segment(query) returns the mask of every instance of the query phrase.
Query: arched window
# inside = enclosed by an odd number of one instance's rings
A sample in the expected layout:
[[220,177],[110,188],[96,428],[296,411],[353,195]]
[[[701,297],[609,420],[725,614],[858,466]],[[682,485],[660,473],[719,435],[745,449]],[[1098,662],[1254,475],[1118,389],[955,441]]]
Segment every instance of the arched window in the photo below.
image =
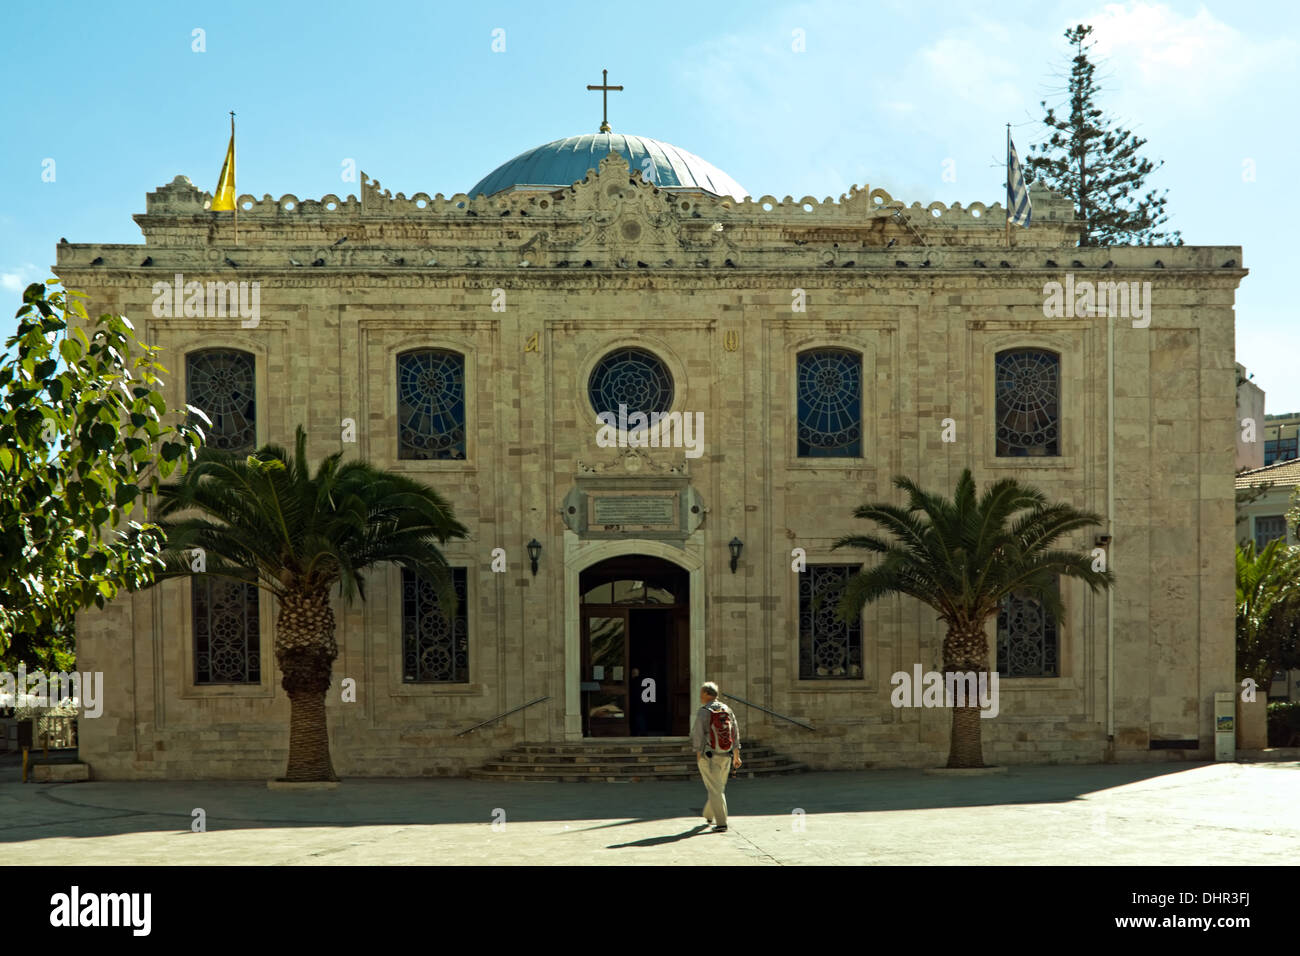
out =
[[1060,455],[1060,356],[1053,352],[1032,348],[1000,351],[996,357],[996,455],[1000,457],[1051,457]]
[[804,351],[797,355],[797,456],[802,457],[862,457],[862,363],[860,354],[849,350],[828,348]]
[[1040,601],[1021,592],[1016,592],[1002,599],[999,607],[997,633],[997,666],[1000,677],[1059,677],[1059,655],[1057,622]]
[[203,411],[210,420],[211,425],[192,415],[191,420],[203,430],[206,445],[218,450],[235,453],[252,451],[256,446],[255,361],[253,354],[241,351],[222,349],[207,349],[189,353],[186,357],[186,381],[187,403]]
[[641,348],[627,347],[610,352],[599,361],[591,373],[588,384],[589,400],[597,414],[609,413],[617,417],[623,405],[628,416],[638,412],[648,416],[653,412],[666,413],[671,410],[674,397],[674,383],[666,364],[651,352]]
[[403,353],[397,357],[398,443],[398,459],[425,460],[457,460],[466,458],[466,397],[464,355],[447,350],[427,349]]
[[258,589],[254,584],[220,578],[193,577],[191,585],[196,684],[235,684],[260,682],[260,639]]

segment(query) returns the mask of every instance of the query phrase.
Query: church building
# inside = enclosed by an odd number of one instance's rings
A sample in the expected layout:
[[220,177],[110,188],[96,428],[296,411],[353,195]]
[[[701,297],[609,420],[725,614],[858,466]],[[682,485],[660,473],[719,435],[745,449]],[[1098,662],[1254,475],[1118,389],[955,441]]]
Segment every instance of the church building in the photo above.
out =
[[[754,196],[719,167],[660,139],[601,132],[559,139],[524,152],[450,194],[394,193],[362,172],[357,195],[238,197],[237,225],[183,175],[147,195],[140,244],[61,243],[56,271],[66,288],[85,291],[88,311],[126,313],[143,340],[162,348],[168,406],[204,409],[211,445],[242,453],[268,442],[290,446],[301,423],[313,462],[338,450],[435,486],[471,533],[445,547],[461,603],[447,616],[428,585],[391,566],[372,572],[365,602],[335,604],[340,652],[327,705],[334,767],[341,776],[468,775],[513,747],[607,738],[684,738],[703,680],[718,681],[746,735],[815,770],[939,766],[948,752],[949,710],[893,706],[894,675],[940,670],[943,632],[931,609],[903,596],[873,604],[851,625],[834,619],[833,594],[869,557],[830,546],[839,536],[876,530],[852,514],[863,502],[900,501],[896,474],[950,497],[964,467],[982,484],[1010,475],[1107,522],[1071,538],[1068,547],[1101,554],[1118,579],[1109,595],[1062,579],[1060,621],[1027,598],[1009,598],[986,635],[1000,679],[998,715],[982,722],[986,761],[999,764],[1210,758],[1215,692],[1234,688],[1234,292],[1245,273],[1240,247],[1082,247],[1071,201],[1034,187],[1031,226],[1007,233],[1003,204],[907,202],[866,184],[836,198]],[[80,722],[80,754],[96,779],[276,777],[285,769],[289,705],[273,661],[273,600],[244,585],[175,579],[77,616],[78,669],[104,672],[104,716]]]

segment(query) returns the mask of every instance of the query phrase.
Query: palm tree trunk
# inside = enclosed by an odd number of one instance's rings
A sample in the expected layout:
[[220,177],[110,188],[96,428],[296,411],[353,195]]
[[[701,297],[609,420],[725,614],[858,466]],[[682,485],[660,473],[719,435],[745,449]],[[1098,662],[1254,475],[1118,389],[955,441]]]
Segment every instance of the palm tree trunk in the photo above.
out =
[[291,709],[288,766],[284,780],[292,782],[337,781],[331,762],[325,704],[325,695],[331,684],[333,662],[337,656],[337,645],[334,636],[335,621],[326,590],[308,593],[293,592],[283,598],[276,625],[275,653],[282,673],[282,686],[289,696]]
[[[976,706],[953,706],[948,768],[980,768],[986,766],[983,762],[980,709],[976,700]],[[988,654],[987,639],[981,626],[950,627],[944,642],[943,652],[945,681],[948,673],[987,672]]]
[[953,707],[949,758],[947,764],[948,768],[979,768],[983,766],[980,711],[978,707]]

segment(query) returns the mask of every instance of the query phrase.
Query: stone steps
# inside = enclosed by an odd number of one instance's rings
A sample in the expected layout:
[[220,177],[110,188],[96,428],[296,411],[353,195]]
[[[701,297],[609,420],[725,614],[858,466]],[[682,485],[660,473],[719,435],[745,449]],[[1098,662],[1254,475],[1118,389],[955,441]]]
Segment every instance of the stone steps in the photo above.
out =
[[[516,745],[510,752],[515,753],[546,754],[587,754],[603,752],[613,754],[667,754],[678,755],[690,753],[689,737],[603,737],[571,742],[525,742]],[[746,748],[751,744],[746,740]]]
[[[522,753],[516,750],[501,755],[497,761],[525,765],[642,765],[646,764],[695,765],[694,753],[671,753],[629,754],[601,752],[597,753],[561,754],[551,753]],[[766,760],[784,760],[767,747],[747,747],[741,752],[745,763],[759,764]]]
[[[699,776],[694,754],[685,738],[604,738],[575,743],[551,744],[521,744],[468,774],[469,779],[534,782],[638,782],[646,780],[697,780]],[[745,765],[732,776],[749,777],[805,772],[805,766],[756,743],[750,743],[741,750]]]

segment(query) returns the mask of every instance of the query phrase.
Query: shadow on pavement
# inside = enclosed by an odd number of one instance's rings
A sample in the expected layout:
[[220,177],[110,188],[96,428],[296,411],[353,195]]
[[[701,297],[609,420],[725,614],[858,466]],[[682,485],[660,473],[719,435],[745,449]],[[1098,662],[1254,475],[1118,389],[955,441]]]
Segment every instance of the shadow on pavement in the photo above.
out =
[[625,843],[608,845],[607,849],[619,849],[637,847],[647,847],[658,846],[672,843],[695,836],[709,828],[705,823],[679,833],[656,837]]
[[[15,768],[0,765],[0,844],[58,837],[93,837],[128,833],[189,831],[194,809],[205,811],[208,831],[257,828],[464,824],[490,824],[502,809],[510,822],[599,821],[602,827],[697,816],[704,795],[702,782],[654,782],[621,785],[481,782],[462,779],[345,779],[337,790],[314,792],[269,791],[263,781],[100,782],[21,785]],[[1150,781],[1176,788],[1179,775],[1208,766],[1200,762],[1133,765],[1016,766],[1001,774],[960,778],[911,770],[825,772],[732,781],[727,789],[731,813],[738,823],[745,817],[787,815],[799,808],[807,815],[1069,802],[1099,791]],[[667,843],[699,832],[695,829],[658,839]]]

